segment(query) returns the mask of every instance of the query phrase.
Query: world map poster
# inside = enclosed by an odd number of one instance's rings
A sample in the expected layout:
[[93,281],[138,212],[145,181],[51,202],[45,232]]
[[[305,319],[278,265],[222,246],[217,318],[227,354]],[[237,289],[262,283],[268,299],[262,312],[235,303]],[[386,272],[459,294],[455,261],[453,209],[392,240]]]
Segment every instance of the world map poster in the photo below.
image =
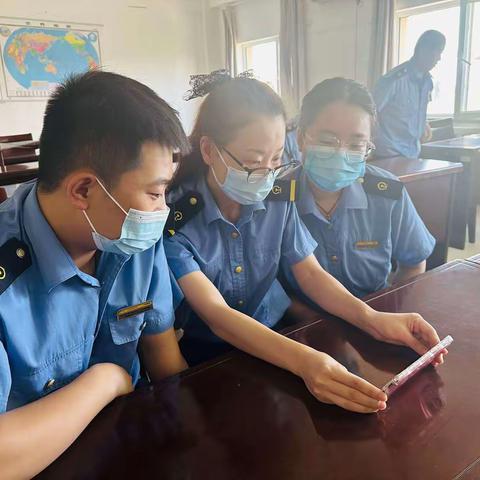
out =
[[3,71],[3,92],[8,100],[44,98],[48,97],[53,89],[69,75],[84,72],[99,67],[101,63],[99,33],[98,28],[93,27],[53,23],[30,21],[6,21],[0,19],[0,43]]

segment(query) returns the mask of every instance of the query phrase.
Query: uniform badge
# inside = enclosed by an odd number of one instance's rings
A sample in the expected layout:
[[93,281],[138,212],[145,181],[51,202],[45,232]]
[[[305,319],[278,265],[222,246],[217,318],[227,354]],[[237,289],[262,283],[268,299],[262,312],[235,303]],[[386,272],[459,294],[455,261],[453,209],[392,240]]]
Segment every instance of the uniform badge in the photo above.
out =
[[371,241],[359,241],[355,242],[355,248],[362,250],[365,250],[377,248],[380,244],[378,241],[374,240],[369,240]]
[[118,310],[116,314],[117,320],[121,320],[132,317],[153,309],[153,302],[149,300],[142,303],[135,305],[126,307]]

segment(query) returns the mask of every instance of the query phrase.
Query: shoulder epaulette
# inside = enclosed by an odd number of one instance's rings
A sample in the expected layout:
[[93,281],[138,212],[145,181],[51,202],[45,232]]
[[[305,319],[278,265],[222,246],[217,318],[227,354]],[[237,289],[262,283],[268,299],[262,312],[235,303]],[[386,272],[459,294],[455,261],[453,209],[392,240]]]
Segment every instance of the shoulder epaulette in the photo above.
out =
[[399,79],[403,77],[408,74],[409,70],[407,65],[403,65],[403,66],[396,67],[386,74],[384,78],[388,79],[392,79],[394,80]]
[[266,200],[271,201],[289,201],[294,202],[297,198],[297,179],[290,179],[288,180],[277,180],[268,196],[267,195]]
[[388,198],[395,200],[401,198],[404,185],[401,181],[389,178],[367,174],[366,174],[363,180],[363,187],[366,193],[382,196]]
[[170,205],[170,213],[165,227],[170,236],[174,235],[176,231],[180,229],[204,208],[204,201],[202,195],[199,193],[194,191],[190,191],[177,201]]
[[21,275],[31,264],[31,258],[28,247],[25,243],[13,237],[0,247],[0,295],[13,283],[15,279]]

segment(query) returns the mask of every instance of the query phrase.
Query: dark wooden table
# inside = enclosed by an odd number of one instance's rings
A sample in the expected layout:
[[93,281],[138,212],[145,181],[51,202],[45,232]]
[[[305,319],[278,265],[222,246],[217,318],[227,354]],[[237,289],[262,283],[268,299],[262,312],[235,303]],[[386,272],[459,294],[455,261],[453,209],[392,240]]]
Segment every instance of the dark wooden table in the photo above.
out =
[[422,145],[421,158],[432,158],[453,161],[459,161],[463,163],[464,167],[464,171],[458,178],[454,207],[451,242],[453,247],[465,249],[466,231],[468,225],[469,241],[475,243],[476,217],[476,209],[477,205],[480,201],[480,134],[467,135],[467,136],[427,143]]
[[[115,401],[100,414],[73,445],[38,478],[47,479],[116,479],[139,478],[179,479],[372,480],[411,480],[480,479],[480,383],[477,378],[480,368],[480,325],[478,315],[480,307],[480,266],[471,262],[457,261],[438,268],[402,285],[371,296],[369,303],[375,308],[392,312],[418,311],[436,327],[441,337],[451,334],[455,339],[445,364],[436,369],[430,366],[392,395],[386,411],[369,415],[356,414],[315,401],[299,378],[240,352],[235,352],[150,388],[140,389],[128,396]],[[289,334],[292,338],[329,353],[352,371],[380,386],[412,361],[416,356],[408,349],[378,342],[356,329],[325,314],[318,314],[318,320],[293,328]]]
[[39,148],[39,144],[40,144],[38,140],[23,140],[25,141],[7,142],[0,142],[0,168],[3,170],[8,163],[5,159],[5,152],[15,152],[16,149],[20,152],[18,156],[10,163],[26,163],[22,159],[22,157],[30,158],[35,155],[35,150]]
[[427,160],[409,159],[402,157],[393,157],[393,158],[373,160],[371,163],[395,174],[404,184],[419,214],[429,230],[436,239],[436,247],[427,262],[427,268],[434,268],[446,262],[450,240],[453,201],[457,176],[461,173],[463,168],[461,163],[455,163],[437,160]]
[[35,178],[38,176],[38,162],[27,163],[6,165],[4,167],[0,167],[0,186],[11,185],[26,182]]

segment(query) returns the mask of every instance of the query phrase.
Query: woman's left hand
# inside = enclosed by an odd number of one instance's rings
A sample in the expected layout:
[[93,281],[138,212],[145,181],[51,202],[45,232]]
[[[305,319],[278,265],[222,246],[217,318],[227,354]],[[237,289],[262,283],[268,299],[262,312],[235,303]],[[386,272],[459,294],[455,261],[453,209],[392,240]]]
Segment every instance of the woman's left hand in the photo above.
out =
[[[439,336],[434,328],[420,315],[416,313],[390,313],[374,311],[370,312],[369,327],[369,332],[378,340],[398,345],[408,346],[421,355],[440,342]],[[445,349],[438,354],[433,363],[434,366],[443,363],[443,355],[449,352]]]

